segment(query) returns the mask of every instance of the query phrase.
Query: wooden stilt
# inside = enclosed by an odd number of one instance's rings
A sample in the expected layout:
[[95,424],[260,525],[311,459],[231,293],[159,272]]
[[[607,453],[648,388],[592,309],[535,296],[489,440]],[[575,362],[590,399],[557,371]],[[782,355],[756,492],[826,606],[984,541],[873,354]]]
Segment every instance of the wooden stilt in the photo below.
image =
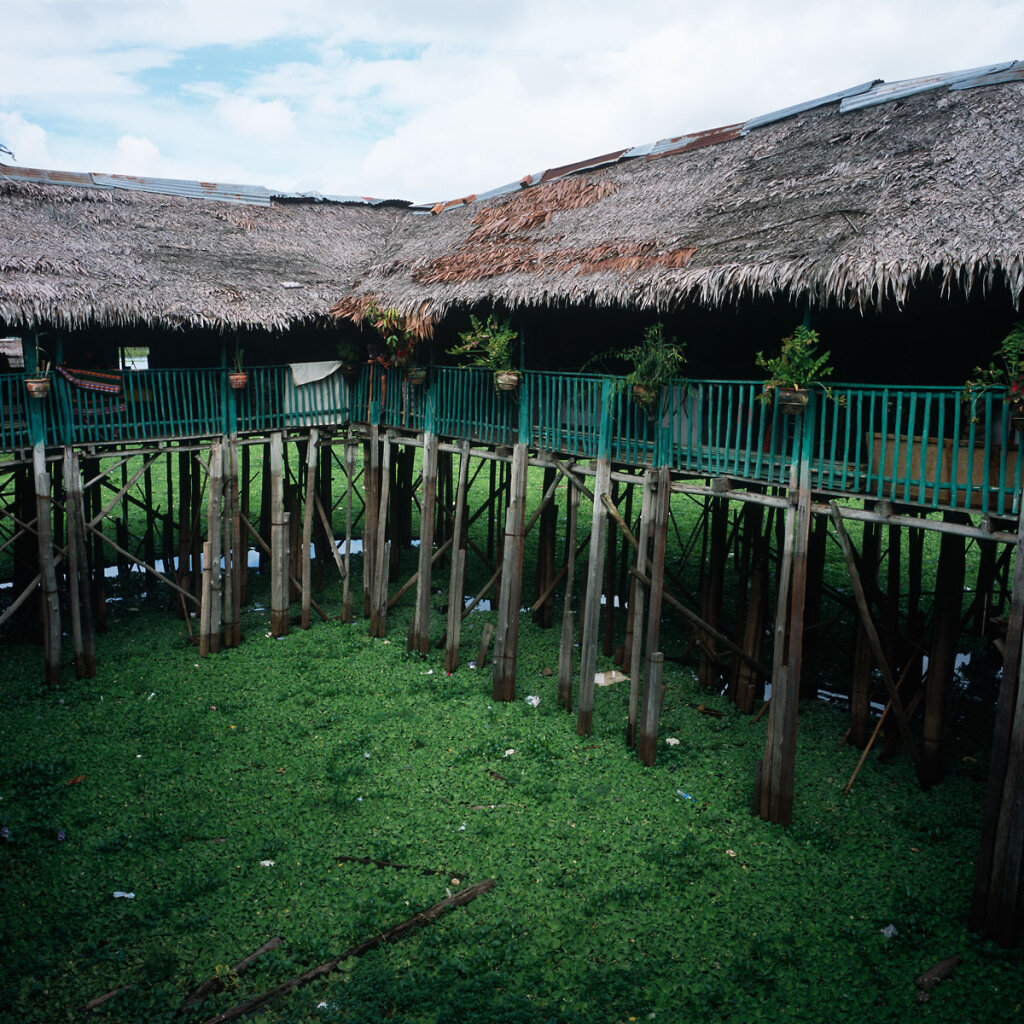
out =
[[646,765],[653,766],[656,760],[657,741],[659,718],[664,695],[663,675],[664,659],[662,652],[655,652],[648,658],[648,667],[643,714],[637,745],[638,756]]
[[495,640],[492,695],[495,701],[512,701],[515,696],[518,636],[521,596],[523,548],[528,460],[527,445],[518,442],[514,447],[509,489],[509,497],[502,554],[502,567],[498,614],[498,624]]
[[[702,593],[701,617],[708,624],[717,628],[723,597],[728,525],[728,503],[726,499],[715,497],[710,500],[709,555]],[[702,638],[699,643],[701,650],[698,674],[700,689],[717,692],[721,689],[718,661],[710,656],[706,646],[708,642]]]
[[223,584],[221,567],[222,549],[223,456],[223,444],[218,442],[211,446],[209,459],[210,473],[208,502],[207,531],[209,550],[204,546],[203,569],[205,574],[207,570],[207,559],[209,559],[209,583],[204,582],[204,594],[207,585],[210,591],[209,602],[210,606],[208,624],[209,637],[208,641],[210,653],[217,653],[221,648],[221,632],[223,600]]
[[431,577],[437,479],[438,438],[434,433],[427,432],[424,437],[422,468],[423,475],[422,502],[420,513],[419,577],[417,582],[416,603],[409,649],[425,654],[429,653],[429,622],[431,587]]
[[82,529],[76,521],[75,513],[77,492],[72,448],[65,447],[63,453],[63,474],[66,516],[66,535],[68,598],[76,678],[80,679],[86,675],[84,641],[82,623],[82,610],[80,601],[79,578],[81,570],[79,555],[78,538]]
[[[548,587],[555,575],[555,532],[558,508],[552,501],[546,507],[540,518],[537,554],[535,599],[546,593],[546,599],[535,606],[532,620],[543,628],[551,628],[553,620],[553,595]],[[548,490],[556,479],[557,473],[554,467],[544,467],[544,491]]]
[[572,684],[574,668],[574,618],[572,606],[577,544],[577,531],[580,490],[570,479],[568,494],[568,523],[566,549],[566,580],[563,604],[562,626],[559,655],[559,669],[557,697],[558,703],[571,712],[572,707]]
[[[870,702],[873,686],[872,671],[874,659],[870,643],[862,622],[858,619],[851,676],[851,700],[850,707],[851,719],[849,740],[854,746],[863,749],[871,733],[870,712]],[[861,556],[858,567],[865,585],[866,596],[875,592],[876,586],[880,529],[877,523],[864,523]]]
[[303,509],[301,548],[301,628],[305,630],[310,628],[311,574],[311,549],[313,518],[316,494],[317,448],[319,435],[316,427],[311,427],[308,438],[306,457],[306,476]]
[[[610,657],[614,654],[615,646],[614,639],[616,586],[615,582],[617,531],[607,530],[606,553],[604,576],[604,593],[602,645],[602,652],[605,657]],[[613,480],[610,485],[609,501],[617,508],[619,499],[618,482]]]
[[[251,462],[251,445],[241,446],[241,479],[240,486],[236,488],[236,499],[234,504],[235,516],[234,530],[236,538],[236,550],[241,570],[239,574],[240,582],[237,607],[239,611],[236,644],[240,642],[240,609],[248,601],[248,572],[249,562],[247,536],[241,531],[240,517],[250,518]],[[239,448],[236,434],[233,438],[234,448],[234,465],[236,469],[232,475],[237,481],[238,477],[237,471]]]
[[[632,639],[627,670],[630,678],[629,702],[627,718],[626,741],[629,747],[635,746],[638,723],[641,676],[643,669],[643,628],[646,592],[644,586],[637,578],[632,577],[633,588],[629,611],[631,623]],[[648,550],[652,527],[654,474],[648,470],[642,486],[640,524],[637,549],[635,553],[637,569],[646,574],[648,560]]]
[[227,465],[227,511],[225,520],[230,533],[230,543],[225,552],[231,572],[229,593],[231,598],[230,607],[225,601],[224,646],[233,648],[241,644],[241,610],[247,574],[247,547],[241,530],[239,500],[238,459],[238,446],[237,435],[231,435],[226,449]]
[[580,671],[577,717],[577,735],[590,736],[592,727],[593,703],[600,619],[600,597],[607,525],[607,511],[604,500],[610,489],[610,462],[606,457],[597,461],[594,489],[593,513],[583,615],[583,632],[581,642]]
[[89,600],[89,578],[88,553],[85,524],[85,509],[82,492],[82,472],[77,455],[72,454],[71,478],[74,490],[68,503],[75,521],[75,544],[78,555],[78,566],[77,579],[73,579],[72,584],[78,591],[79,616],[82,630],[82,653],[84,662],[83,671],[87,678],[92,679],[96,674],[96,650],[95,635],[92,628],[92,610]]
[[212,579],[213,547],[211,541],[206,541],[203,546],[201,575],[202,581],[201,592],[199,645],[199,657],[206,658],[211,652],[212,606],[213,600]]
[[662,675],[663,669],[660,648],[660,624],[664,591],[664,569],[667,546],[667,534],[671,493],[670,472],[665,466],[657,469],[657,490],[654,503],[652,575],[650,584],[648,616],[645,643],[646,653],[644,686],[642,698],[641,729],[637,744],[638,758],[648,765],[655,764],[658,724],[663,694]]
[[[821,623],[826,545],[828,533],[828,521],[824,516],[812,517],[808,541],[806,565],[806,594],[803,624],[803,643],[801,658],[805,662],[815,648]],[[801,671],[801,695],[810,698],[817,698],[817,679],[812,675]]]
[[1024,849],[1024,662],[1022,656],[1024,633],[1024,532],[1024,517],[1022,513],[1019,523],[1003,669],[997,706],[980,846],[975,869],[975,879],[970,918],[970,926],[1008,947],[1016,937],[1021,877],[1021,856]]
[[364,617],[370,618],[373,605],[374,587],[374,573],[377,560],[376,554],[378,531],[378,519],[380,499],[380,449],[379,428],[374,424],[370,429],[370,439],[364,446],[363,476],[364,492],[363,563]]
[[385,540],[390,501],[392,443],[390,433],[384,443],[380,474],[381,488],[377,513],[377,521],[371,602],[370,626],[369,636],[383,638],[386,634],[387,605],[389,574],[389,549],[390,541]]
[[[345,497],[346,507],[345,535],[344,572],[342,603],[342,622],[351,623],[353,618],[351,588],[350,584],[351,576],[352,520],[352,492],[354,484],[355,466],[355,445],[350,439],[346,439],[344,450],[345,485],[346,491]],[[365,564],[366,553],[364,546],[363,556]]]
[[[943,534],[941,538],[933,618],[933,639],[928,661],[927,686],[922,748],[922,770],[929,785],[940,781],[944,773],[944,733],[949,694],[952,686],[960,627],[965,569],[965,539],[954,534]],[[944,518],[948,521],[962,520],[963,516],[947,513]]]
[[51,519],[51,480],[46,468],[45,445],[40,441],[33,447],[33,461],[36,501],[36,526],[39,562],[42,584],[41,619],[43,627],[45,677],[48,685],[58,685],[60,681],[61,635],[60,601],[57,586]]
[[469,441],[464,441],[460,444],[458,481],[455,499],[452,529],[453,551],[449,582],[446,639],[445,670],[449,673],[455,672],[459,662],[459,651],[465,583],[467,517],[465,508],[469,465]]
[[276,637],[288,635],[289,627],[288,597],[289,593],[288,569],[290,560],[288,550],[288,517],[284,510],[283,455],[283,435],[279,432],[273,432],[269,443],[270,494],[271,554],[270,558],[271,578],[271,634]]

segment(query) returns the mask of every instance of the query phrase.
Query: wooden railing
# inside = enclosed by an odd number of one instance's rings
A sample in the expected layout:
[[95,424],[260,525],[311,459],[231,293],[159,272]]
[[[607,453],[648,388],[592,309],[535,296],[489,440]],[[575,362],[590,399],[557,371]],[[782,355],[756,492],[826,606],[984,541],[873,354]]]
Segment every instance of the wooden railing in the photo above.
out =
[[995,515],[1016,515],[1024,472],[1024,447],[998,388],[985,393],[973,407],[962,402],[960,388],[836,385],[830,398],[817,391],[803,416],[785,416],[763,401],[759,382],[724,380],[674,381],[662,388],[656,407],[643,409],[618,379],[586,374],[525,373],[518,392],[497,391],[487,370],[430,366],[425,384],[412,384],[398,371],[366,366],[351,380],[339,376],[297,387],[287,366],[251,367],[247,387],[233,392],[222,369],[127,371],[120,395],[88,391],[56,375],[47,399],[28,398],[20,375],[0,375],[0,449],[14,452],[40,440],[50,446],[216,436],[227,432],[256,433],[318,425],[370,424],[406,431],[430,430],[443,437],[506,446],[520,440],[536,448],[575,458],[607,457],[621,465],[666,465],[684,475],[735,478],[738,482],[785,486],[804,431],[812,432],[812,487],[819,492],[854,495],[929,508],[969,509]]

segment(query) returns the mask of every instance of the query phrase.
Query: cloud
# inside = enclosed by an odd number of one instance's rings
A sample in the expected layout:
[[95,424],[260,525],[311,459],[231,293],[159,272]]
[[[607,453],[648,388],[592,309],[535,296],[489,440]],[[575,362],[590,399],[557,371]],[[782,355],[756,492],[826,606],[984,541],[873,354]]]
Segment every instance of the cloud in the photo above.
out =
[[434,199],[478,192],[535,171],[670,135],[716,127],[882,76],[890,80],[1024,57],[1024,4],[989,0],[863,0],[855,12],[838,0],[780,0],[770,5],[752,0],[635,0],[631,6],[609,0],[520,0],[515,4],[479,4],[468,13],[462,0],[379,0],[371,6],[327,0],[243,0],[36,0],[6,7],[0,45],[0,130],[21,161],[72,169],[113,169],[302,189]]
[[150,176],[161,172],[162,162],[159,148],[148,138],[131,135],[123,135],[117,141],[114,162],[111,173]]
[[7,114],[0,112],[0,141],[15,155],[17,162],[23,166],[36,166],[45,165],[48,159],[47,133],[41,126],[27,121],[18,113]]

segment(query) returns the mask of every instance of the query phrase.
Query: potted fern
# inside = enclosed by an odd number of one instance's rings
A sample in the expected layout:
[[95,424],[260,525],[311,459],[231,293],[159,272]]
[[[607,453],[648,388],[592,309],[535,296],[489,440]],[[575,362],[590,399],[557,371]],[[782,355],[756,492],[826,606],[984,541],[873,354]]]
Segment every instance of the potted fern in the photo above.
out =
[[635,401],[645,410],[650,411],[656,407],[662,385],[670,379],[679,375],[686,363],[685,344],[665,336],[662,322],[658,322],[646,328],[640,343],[620,353],[621,357],[632,364],[632,368],[625,378],[625,384],[629,387]]
[[818,333],[800,324],[791,335],[782,339],[779,356],[765,357],[763,352],[758,352],[755,358],[756,365],[766,370],[769,375],[763,386],[760,401],[770,403],[774,400],[779,411],[787,415],[797,415],[803,412],[808,402],[810,389],[813,385],[820,385],[828,397],[833,397],[831,389],[821,383],[821,379],[832,374],[833,369],[829,364],[830,350],[819,355],[816,350],[820,340]]
[[508,320],[499,321],[494,313],[489,313],[485,322],[470,313],[470,330],[459,333],[460,343],[447,350],[448,354],[468,360],[467,365],[487,368],[493,371],[496,389],[511,391],[519,387],[521,373],[512,368],[512,349],[518,338],[518,333]]

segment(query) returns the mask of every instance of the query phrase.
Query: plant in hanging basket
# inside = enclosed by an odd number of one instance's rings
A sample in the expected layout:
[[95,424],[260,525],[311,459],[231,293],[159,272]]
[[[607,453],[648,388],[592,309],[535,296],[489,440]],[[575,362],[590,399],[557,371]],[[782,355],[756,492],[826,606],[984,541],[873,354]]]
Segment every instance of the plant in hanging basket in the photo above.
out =
[[499,321],[494,313],[490,313],[484,322],[470,313],[470,330],[459,333],[460,343],[447,350],[447,354],[465,359],[464,365],[486,368],[494,371],[495,387],[500,390],[513,391],[519,386],[520,372],[512,369],[512,347],[518,340],[518,333],[508,320]]
[[25,387],[29,396],[38,399],[42,399],[48,396],[51,386],[50,374],[51,364],[47,354],[40,344],[37,335],[34,346],[35,350],[35,364],[36,368],[34,376],[25,378]]
[[232,359],[232,368],[228,373],[228,379],[229,385],[232,389],[237,390],[244,389],[247,384],[248,375],[244,368],[244,350],[239,347],[236,343]]
[[658,322],[646,328],[640,343],[622,352],[621,356],[632,364],[632,368],[625,378],[625,383],[629,386],[634,399],[640,406],[649,411],[655,408],[662,385],[670,379],[679,375],[686,363],[685,345],[672,338],[665,337],[663,323]]
[[965,383],[961,401],[970,404],[971,420],[977,422],[977,402],[990,390],[1004,388],[1003,401],[1008,407],[1011,421],[1016,429],[1020,429],[1024,423],[1024,321],[1019,321],[1001,343],[997,361],[991,362],[987,368],[976,367],[972,378]]
[[821,383],[821,379],[832,374],[833,369],[829,364],[830,350],[819,355],[816,350],[820,341],[818,333],[800,324],[791,335],[782,339],[780,353],[773,357],[765,357],[762,351],[755,355],[755,364],[768,372],[769,376],[763,385],[759,400],[766,405],[774,400],[780,412],[789,415],[799,414],[805,409],[808,402],[810,389],[814,386],[821,386],[826,396],[842,404],[844,399],[834,396],[829,387]]

